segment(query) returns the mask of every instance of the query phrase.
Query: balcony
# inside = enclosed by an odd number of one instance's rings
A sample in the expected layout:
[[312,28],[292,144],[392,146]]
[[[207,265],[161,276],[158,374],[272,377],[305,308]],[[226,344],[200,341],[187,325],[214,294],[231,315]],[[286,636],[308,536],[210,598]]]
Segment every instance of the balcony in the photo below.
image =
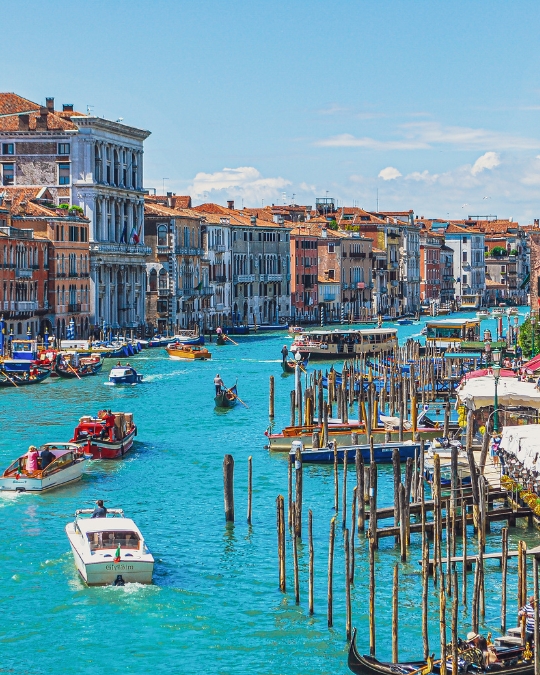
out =
[[209,243],[208,248],[209,251],[214,251],[218,253],[224,253],[226,249],[225,245],[221,244],[216,244],[210,245]]
[[212,287],[202,287],[199,291],[200,295],[203,296],[208,296],[213,295],[214,291]]
[[16,268],[15,273],[15,277],[18,278],[32,278],[33,270],[28,268]]
[[80,313],[81,311],[81,303],[71,303],[73,304],[68,304],[68,313]]
[[148,256],[152,253],[151,248],[143,245],[127,244],[94,242],[89,244],[90,253],[95,254],[112,254],[116,253],[125,254],[131,254],[135,255]]
[[3,311],[12,312],[33,312],[38,310],[38,301],[5,301],[2,303],[0,303],[0,308],[3,304]]
[[71,278],[75,278],[79,276],[76,270],[70,270],[69,273],[69,277]]
[[170,295],[170,289],[168,288],[158,288],[158,296],[161,297],[166,297]]
[[176,255],[200,256],[204,255],[204,249],[200,248],[192,247],[186,247],[176,246],[175,251]]
[[157,255],[168,255],[168,254],[170,250],[168,245],[157,245],[156,247],[156,251]]
[[[253,274],[245,274],[241,275],[234,275],[232,280],[236,283],[251,283],[255,281],[255,275]],[[259,280],[263,281],[263,276],[265,275],[261,275],[261,279]]]
[[226,283],[227,279],[228,278],[224,275],[217,275],[215,278],[215,282],[218,283]]
[[365,259],[366,257],[366,253],[364,252],[350,252],[350,258],[361,259]]

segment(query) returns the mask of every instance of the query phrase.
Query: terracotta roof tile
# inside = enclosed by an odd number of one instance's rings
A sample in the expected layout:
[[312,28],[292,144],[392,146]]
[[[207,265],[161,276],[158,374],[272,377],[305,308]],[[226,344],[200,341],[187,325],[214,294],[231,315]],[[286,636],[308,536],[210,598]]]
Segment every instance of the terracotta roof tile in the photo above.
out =
[[[24,129],[20,129],[21,115],[16,113],[24,113],[29,114],[29,130],[33,131],[36,130],[38,117],[40,118],[42,110],[45,111],[40,105],[13,93],[0,93],[0,131],[18,131]],[[56,112],[44,112],[47,130],[77,130],[77,126],[69,119],[59,114]]]

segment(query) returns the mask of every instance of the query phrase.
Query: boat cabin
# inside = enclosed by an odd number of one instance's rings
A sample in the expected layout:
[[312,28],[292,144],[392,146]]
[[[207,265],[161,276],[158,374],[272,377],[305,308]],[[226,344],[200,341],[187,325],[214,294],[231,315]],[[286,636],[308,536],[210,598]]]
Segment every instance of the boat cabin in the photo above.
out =
[[291,352],[299,351],[303,357],[324,359],[339,358],[345,358],[359,354],[373,353],[392,350],[397,344],[397,328],[371,328],[370,329],[321,331],[322,330],[313,331],[297,334],[291,347]]
[[[93,509],[81,509],[76,512],[75,531],[82,535],[83,541],[92,555],[100,552],[103,558],[112,557],[119,546],[122,550],[122,556],[123,560],[134,552],[146,553],[146,547],[141,533],[132,519],[125,518],[122,509],[108,509],[106,518],[80,517],[84,514],[89,517],[93,513]],[[103,554],[104,551],[111,551],[111,555]]]
[[[38,463],[38,471],[29,473],[26,468],[27,453],[16,459],[4,472],[2,478],[9,478],[18,475],[24,475],[28,476],[38,474],[44,477],[51,474],[64,469],[71,465],[81,454],[80,448],[72,443],[48,443],[37,448],[39,454]],[[41,454],[46,448],[55,456],[55,460],[53,461],[43,469],[41,467]]]
[[445,349],[448,348],[462,348],[463,343],[471,343],[480,341],[480,320],[476,319],[457,319],[446,319],[435,321],[428,321],[426,324],[426,344]]
[[11,343],[11,355],[14,360],[32,361],[37,359],[38,349],[36,340],[17,340],[13,339]]

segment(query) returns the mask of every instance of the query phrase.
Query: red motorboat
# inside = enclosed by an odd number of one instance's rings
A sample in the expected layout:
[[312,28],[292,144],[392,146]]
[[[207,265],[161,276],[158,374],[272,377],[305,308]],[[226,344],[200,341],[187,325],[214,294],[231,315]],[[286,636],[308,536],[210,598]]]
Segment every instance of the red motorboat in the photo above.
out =
[[133,413],[112,413],[108,416],[107,411],[100,411],[97,418],[89,416],[81,417],[70,442],[77,444],[95,459],[113,459],[122,457],[131,450],[134,438],[137,434],[137,428],[133,421]]

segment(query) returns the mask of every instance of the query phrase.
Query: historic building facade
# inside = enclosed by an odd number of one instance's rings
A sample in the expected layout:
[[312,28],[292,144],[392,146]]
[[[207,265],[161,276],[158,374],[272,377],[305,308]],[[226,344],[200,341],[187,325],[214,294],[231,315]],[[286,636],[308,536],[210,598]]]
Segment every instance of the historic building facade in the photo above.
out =
[[61,111],[55,110],[54,99],[48,98],[44,107],[13,94],[0,94],[0,107],[5,115],[0,119],[1,179],[2,185],[29,186],[45,186],[50,189],[57,204],[79,205],[89,221],[91,327],[97,331],[104,326],[116,329],[135,328],[144,326],[146,273],[145,259],[150,250],[144,245],[143,217],[144,201],[143,178],[143,143],[150,132],[75,111],[71,104],[64,104]]

